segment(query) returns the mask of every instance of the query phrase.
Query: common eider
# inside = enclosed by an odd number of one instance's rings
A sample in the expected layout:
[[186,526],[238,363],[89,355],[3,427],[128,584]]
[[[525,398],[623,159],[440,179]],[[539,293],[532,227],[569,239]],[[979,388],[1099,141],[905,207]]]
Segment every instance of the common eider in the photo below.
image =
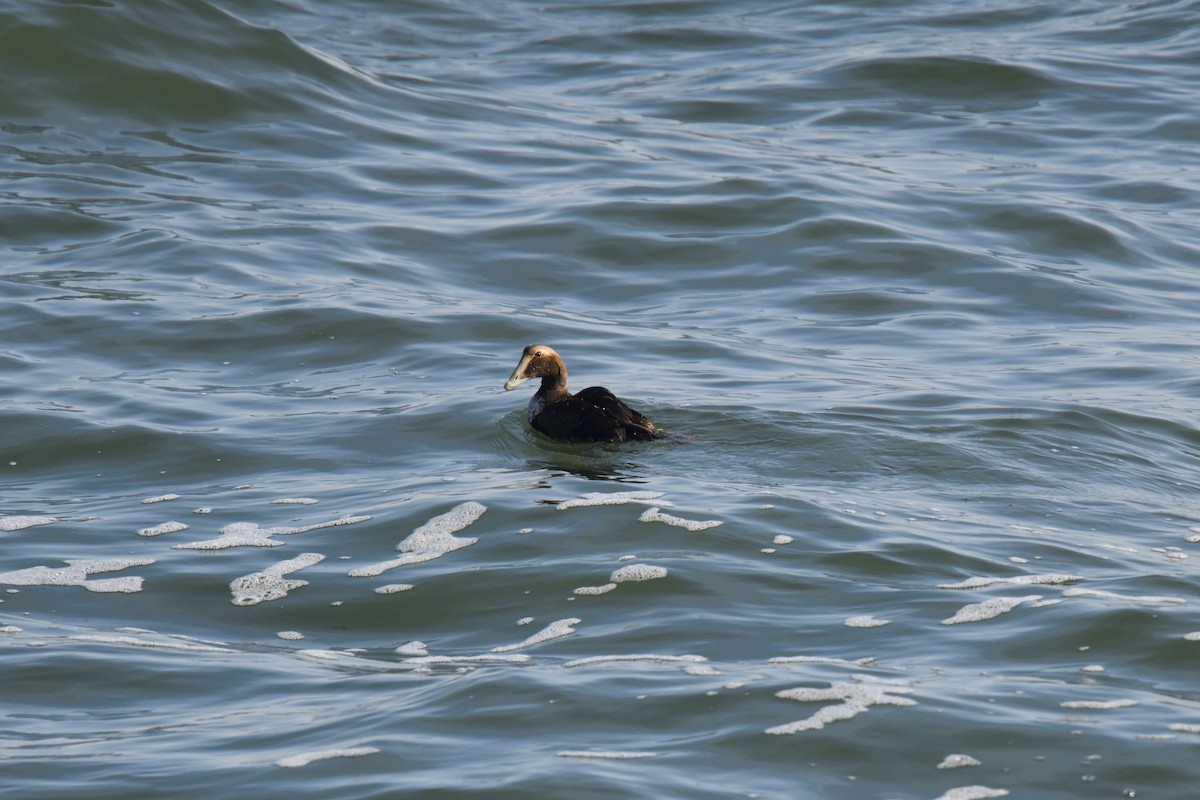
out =
[[530,378],[541,377],[541,385],[528,404],[528,419],[533,428],[552,438],[565,441],[616,442],[657,439],[661,434],[649,420],[632,409],[604,387],[589,387],[573,395],[568,391],[566,366],[556,350],[544,345],[530,345],[525,348],[519,362],[503,388],[509,391]]

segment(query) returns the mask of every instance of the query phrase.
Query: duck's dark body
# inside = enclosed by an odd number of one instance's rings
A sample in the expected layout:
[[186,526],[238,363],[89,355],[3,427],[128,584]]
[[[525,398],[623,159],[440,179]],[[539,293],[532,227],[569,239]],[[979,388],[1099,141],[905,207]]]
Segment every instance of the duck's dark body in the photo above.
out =
[[565,441],[620,442],[631,440],[651,440],[659,437],[659,433],[651,422],[603,387],[590,387],[572,395],[567,388],[567,372],[561,358],[551,347],[530,344],[524,351],[521,359],[505,387],[510,389],[533,377],[541,377],[541,385],[528,405],[529,421],[536,430],[552,438]]
[[564,399],[544,405],[539,412],[530,416],[530,423],[537,430],[552,438],[570,441],[607,441],[650,440],[658,436],[649,420],[623,402],[604,387],[590,387]]

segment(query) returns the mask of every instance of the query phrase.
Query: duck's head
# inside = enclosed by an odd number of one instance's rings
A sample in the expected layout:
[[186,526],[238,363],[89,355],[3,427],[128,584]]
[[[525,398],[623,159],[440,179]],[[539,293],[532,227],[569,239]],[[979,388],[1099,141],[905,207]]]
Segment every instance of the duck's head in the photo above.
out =
[[504,390],[511,390],[527,380],[537,377],[544,378],[551,378],[556,383],[566,383],[566,369],[560,356],[555,350],[545,345],[530,345],[525,348],[519,361],[511,376],[504,385]]

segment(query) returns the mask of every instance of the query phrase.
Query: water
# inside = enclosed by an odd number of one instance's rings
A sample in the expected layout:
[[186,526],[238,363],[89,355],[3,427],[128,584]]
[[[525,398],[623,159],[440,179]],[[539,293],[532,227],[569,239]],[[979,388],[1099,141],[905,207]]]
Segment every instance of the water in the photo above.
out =
[[[0,542],[0,760],[5,798],[393,797],[1190,798],[1200,780],[1200,662],[1197,377],[1197,3],[494,3],[179,2],[0,2],[0,365]],[[524,345],[544,341],[565,355],[574,388],[606,384],[673,435],[663,442],[618,447],[548,443],[523,422],[530,387],[500,392]]]

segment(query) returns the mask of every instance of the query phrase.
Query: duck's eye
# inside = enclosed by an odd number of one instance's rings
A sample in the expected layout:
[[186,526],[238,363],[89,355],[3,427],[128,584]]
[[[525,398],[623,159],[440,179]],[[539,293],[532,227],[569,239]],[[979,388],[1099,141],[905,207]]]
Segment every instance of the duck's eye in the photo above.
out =
[[534,356],[535,358],[539,358],[543,357],[543,352],[541,351],[535,351]]

